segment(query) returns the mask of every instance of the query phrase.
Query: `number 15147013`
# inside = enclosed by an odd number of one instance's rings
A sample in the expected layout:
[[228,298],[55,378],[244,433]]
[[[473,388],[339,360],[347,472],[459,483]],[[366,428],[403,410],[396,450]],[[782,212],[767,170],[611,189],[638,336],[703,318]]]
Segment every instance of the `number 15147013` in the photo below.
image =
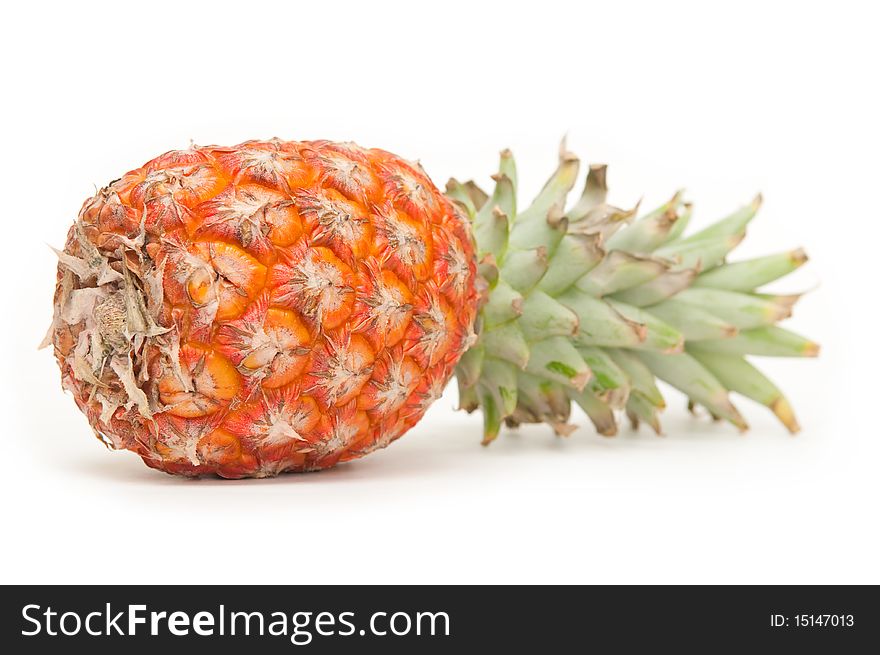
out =
[[781,614],[771,614],[770,621],[771,627],[850,627],[854,626],[854,616],[851,614],[797,614],[793,616],[788,616]]

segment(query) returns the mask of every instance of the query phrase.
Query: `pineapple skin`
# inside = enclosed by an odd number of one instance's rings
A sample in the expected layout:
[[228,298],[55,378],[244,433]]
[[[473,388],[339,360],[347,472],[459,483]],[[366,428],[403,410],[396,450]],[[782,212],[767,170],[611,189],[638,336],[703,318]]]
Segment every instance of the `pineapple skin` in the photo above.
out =
[[59,256],[54,317],[46,342],[53,346],[64,388],[70,391],[98,437],[110,448],[134,451],[151,467],[184,476],[261,477],[326,468],[388,445],[418,422],[449,380],[462,353],[473,343],[478,291],[474,246],[467,218],[432,183],[420,167],[385,151],[326,141],[288,142],[275,139],[168,152],[125,174],[86,200]]

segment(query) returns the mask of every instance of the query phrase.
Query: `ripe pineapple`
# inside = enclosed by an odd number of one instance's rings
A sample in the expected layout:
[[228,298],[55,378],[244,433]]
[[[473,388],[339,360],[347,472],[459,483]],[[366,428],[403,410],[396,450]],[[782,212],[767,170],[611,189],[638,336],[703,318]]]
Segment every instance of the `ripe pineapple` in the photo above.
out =
[[267,141],[168,152],[113,182],[85,202],[59,257],[54,319],[46,341],[54,346],[63,381],[97,434],[109,447],[133,450],[150,466],[176,474],[254,477],[325,468],[383,447],[415,425],[455,372],[464,409],[483,408],[485,443],[495,438],[502,423],[545,422],[567,435],[571,400],[582,406],[602,434],[614,434],[616,408],[660,431],[656,413],[664,406],[654,376],[673,384],[713,414],[746,428],[726,394],[732,390],[769,405],[792,432],[798,428],[786,399],[743,355],[813,355],[817,346],[773,324],[789,314],[796,297],[755,293],[753,289],[792,270],[806,259],[800,251],[734,264],[723,263],[757,209],[757,202],[691,237],[681,237],[691,209],[678,196],[643,218],[605,204],[605,168],[591,167],[582,198],[567,212],[564,203],[577,175],[578,159],[563,150],[559,167],[529,209],[516,212],[516,175],[512,155],[504,151],[492,196],[470,183],[450,182],[444,197],[419,167],[384,151],[337,143]]

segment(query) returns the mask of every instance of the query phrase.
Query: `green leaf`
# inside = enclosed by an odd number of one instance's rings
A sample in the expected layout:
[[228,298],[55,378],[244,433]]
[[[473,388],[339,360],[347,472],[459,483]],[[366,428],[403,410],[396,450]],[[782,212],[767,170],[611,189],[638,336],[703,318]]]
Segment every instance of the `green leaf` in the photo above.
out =
[[473,386],[478,380],[482,371],[482,367],[485,351],[481,344],[467,350],[461,357],[456,367],[456,376],[462,386],[468,387]]
[[543,421],[559,424],[563,424],[568,420],[570,413],[570,401],[564,390],[564,386],[542,378],[520,371],[517,376],[518,398],[518,409],[522,409],[528,416],[523,418],[529,418],[532,422]]
[[[507,176],[513,184],[514,190],[514,204],[516,199],[516,193],[518,182],[518,175],[515,160],[513,154],[509,149],[501,150],[500,156],[499,169],[499,174]],[[510,215],[515,215],[515,203],[511,212],[510,210]]]
[[780,357],[814,357],[818,355],[819,347],[816,343],[798,334],[776,326],[745,330],[730,339],[715,341],[701,341],[691,345],[695,350],[744,355],[758,355]]
[[616,435],[618,430],[616,421],[613,411],[610,406],[597,395],[588,389],[577,391],[571,389],[567,389],[568,396],[579,405],[588,416],[595,427],[598,433],[604,436],[612,436]]
[[593,373],[595,382],[605,389],[625,389],[629,387],[629,377],[614,360],[606,349],[584,346],[576,348]]
[[576,288],[572,288],[557,298],[559,302],[573,311],[579,319],[579,328],[575,339],[578,345],[612,347],[638,347],[644,339],[644,326],[625,317],[606,301],[587,295]]
[[642,339],[635,347],[641,349],[655,350],[667,353],[677,352],[683,349],[684,343],[684,337],[677,329],[658,318],[648,310],[635,307],[613,300],[609,299],[609,303],[612,307],[626,318],[643,326],[642,331]]
[[665,407],[665,401],[655,382],[655,376],[647,366],[632,352],[627,350],[611,348],[605,350],[622,371],[627,375],[632,393],[640,395],[653,406],[661,409]]
[[680,210],[683,206],[680,190],[667,203],[643,216],[614,234],[608,241],[607,248],[611,250],[620,250],[635,253],[649,253],[662,245],[668,238],[671,231],[681,217]]
[[503,280],[499,280],[492,291],[482,313],[485,328],[492,328],[515,319],[522,314],[524,301],[523,296]]
[[659,413],[656,407],[650,403],[643,397],[637,394],[631,394],[627,400],[626,407],[626,413],[634,429],[638,428],[640,423],[644,422],[651,426],[655,433],[659,435],[662,434],[661,426],[659,420]]
[[578,389],[582,389],[593,375],[588,366],[567,337],[552,337],[532,344],[530,357],[525,370],[533,375]]
[[577,234],[568,233],[564,236],[554,251],[547,270],[538,285],[540,289],[555,297],[564,291],[586,274],[601,261],[605,254],[600,245],[601,239],[599,235]]
[[738,331],[736,327],[705,310],[697,306],[679,301],[677,298],[672,298],[650,307],[650,312],[657,317],[678,330],[688,343],[703,340],[727,339],[736,335]]
[[682,291],[675,297],[676,301],[695,306],[712,314],[740,329],[746,329],[775,324],[779,321],[790,316],[792,308],[786,303],[779,303],[745,293],[705,288],[693,288]]
[[511,363],[520,368],[524,368],[530,359],[530,349],[520,328],[516,322],[510,322],[484,331],[480,337],[480,342],[485,351],[487,356],[498,358]]
[[598,297],[610,294],[642,284],[658,277],[668,270],[669,264],[665,261],[644,255],[639,255],[616,250],[608,253],[601,262],[577,282],[577,287],[586,293]]
[[600,165],[594,164],[589,166],[588,174],[582,194],[576,204],[565,216],[573,223],[581,220],[587,216],[590,211],[606,203],[607,192],[606,175],[607,169],[607,165]]
[[696,350],[690,353],[717,378],[728,389],[747,397],[770,408],[791,433],[797,433],[799,427],[791,406],[778,388],[762,373],[742,356],[719,353],[703,352]]
[[678,241],[679,244],[693,243],[718,238],[736,237],[740,239],[744,236],[746,227],[756,214],[762,203],[761,195],[757,195],[749,205],[745,205],[726,217],[712,224],[706,228]]
[[652,280],[631,288],[613,294],[613,299],[638,307],[645,307],[650,306],[672,297],[690,286],[691,282],[696,278],[697,269],[679,269],[677,270],[668,270]]
[[536,285],[547,271],[548,265],[547,252],[545,248],[537,248],[533,250],[510,250],[501,265],[500,272],[502,278],[512,287],[522,293],[526,293]]
[[465,210],[470,220],[473,221],[476,214],[477,210],[467,190],[459,181],[454,178],[450,178],[447,182],[446,187],[446,195],[453,200],[459,203]]
[[701,275],[694,282],[694,287],[723,289],[731,291],[748,292],[783,277],[804,264],[807,260],[806,253],[801,249],[791,251],[723,265]]
[[722,263],[729,252],[741,242],[743,235],[722,235],[718,236],[712,236],[697,240],[682,240],[664,246],[655,251],[656,256],[672,259],[678,261],[678,267],[683,269],[698,268],[702,270],[710,270]]
[[727,420],[743,431],[748,426],[738,411],[730,401],[726,389],[718,379],[693,357],[687,353],[682,353],[667,355],[646,351],[638,351],[637,355],[656,376],[686,394],[692,401],[704,405],[715,415]]
[[684,233],[692,217],[692,205],[689,203],[684,203],[682,211],[678,219],[672,226],[663,244],[669,244],[674,242],[680,238]]
[[496,185],[492,196],[477,213],[474,220],[474,232],[478,247],[478,255],[492,254],[499,261],[503,258],[506,251],[509,238],[509,220],[515,213],[515,193],[512,181],[505,175],[498,175],[496,179]]
[[484,373],[478,385],[478,393],[481,406],[484,412],[484,444],[493,440],[497,437],[502,420],[514,412],[517,401],[517,378],[516,367],[507,362],[487,357],[483,366]]
[[531,292],[522,304],[522,314],[518,322],[528,341],[533,342],[552,336],[570,336],[576,333],[578,328],[578,318],[572,311],[542,291],[536,289]]
[[573,186],[577,176],[579,165],[578,158],[564,149],[564,142],[560,150],[558,167],[528,208],[518,214],[516,218],[516,222],[546,221],[548,215],[553,208],[558,209],[560,218],[564,210],[565,200],[567,195]]

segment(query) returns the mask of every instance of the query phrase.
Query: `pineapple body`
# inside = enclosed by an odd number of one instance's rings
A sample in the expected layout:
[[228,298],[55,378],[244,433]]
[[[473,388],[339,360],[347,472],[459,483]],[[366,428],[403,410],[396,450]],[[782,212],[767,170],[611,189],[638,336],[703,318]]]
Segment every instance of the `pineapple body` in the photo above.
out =
[[106,186],[84,204],[59,257],[54,319],[50,335],[64,383],[100,438],[112,448],[134,450],[150,467],[190,476],[212,473],[233,478],[326,468],[387,445],[413,426],[442,391],[462,353],[472,342],[478,301],[474,250],[469,226],[461,211],[434,186],[418,166],[385,152],[344,143],[250,141],[230,148],[200,147],[166,153]]

